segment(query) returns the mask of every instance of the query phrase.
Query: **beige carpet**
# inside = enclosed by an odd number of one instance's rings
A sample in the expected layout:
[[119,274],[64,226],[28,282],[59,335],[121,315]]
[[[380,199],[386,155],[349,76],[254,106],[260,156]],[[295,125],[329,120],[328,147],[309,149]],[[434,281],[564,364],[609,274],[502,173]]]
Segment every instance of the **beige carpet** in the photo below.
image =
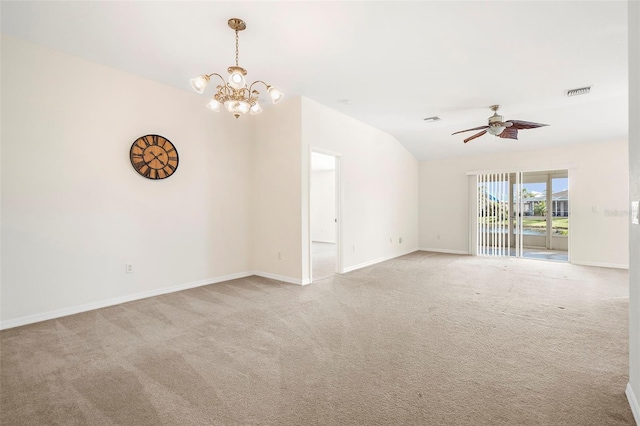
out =
[[171,294],[1,332],[1,425],[85,424],[90,425],[577,425],[628,425],[634,422],[624,394],[627,377],[627,272],[531,260],[481,258],[419,252],[303,287],[252,277]]

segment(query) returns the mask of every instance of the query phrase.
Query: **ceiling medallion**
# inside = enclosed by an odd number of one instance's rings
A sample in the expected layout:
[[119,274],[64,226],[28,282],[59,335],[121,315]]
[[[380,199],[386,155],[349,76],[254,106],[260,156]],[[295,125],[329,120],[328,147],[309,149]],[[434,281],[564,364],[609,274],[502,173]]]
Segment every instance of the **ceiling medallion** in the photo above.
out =
[[235,31],[235,66],[230,66],[227,70],[230,75],[227,82],[220,74],[215,73],[209,74],[205,74],[190,80],[190,84],[193,89],[201,95],[209,83],[212,76],[217,76],[222,80],[222,84],[217,86],[217,91],[206,106],[213,111],[219,111],[221,103],[232,114],[237,118],[242,115],[248,112],[252,114],[258,114],[263,111],[258,102],[258,98],[259,92],[252,87],[259,83],[264,85],[274,104],[280,101],[283,98],[284,94],[274,87],[260,80],[255,81],[248,86],[245,79],[247,71],[238,65],[238,43],[239,41],[238,32],[246,29],[246,25],[243,20],[236,18],[232,18],[228,20],[228,26]]

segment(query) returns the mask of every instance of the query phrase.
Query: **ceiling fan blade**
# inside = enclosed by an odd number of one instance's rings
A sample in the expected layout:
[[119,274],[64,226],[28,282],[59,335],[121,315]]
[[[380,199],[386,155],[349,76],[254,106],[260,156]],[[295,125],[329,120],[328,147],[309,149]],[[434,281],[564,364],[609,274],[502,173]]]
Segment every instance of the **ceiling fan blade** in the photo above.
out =
[[541,127],[546,126],[548,126],[548,124],[543,124],[537,123],[518,120],[509,120],[508,122],[514,123],[512,125],[512,127],[516,129],[528,129]]
[[470,141],[487,133],[487,130],[484,130],[468,138],[464,139],[464,143],[466,143]]
[[474,130],[478,130],[485,129],[489,127],[488,125],[484,125],[486,126],[481,126],[474,128],[458,131],[451,134],[454,135],[460,133]]
[[507,127],[498,135],[500,138],[504,138],[513,139],[517,140],[518,130],[517,128],[513,127]]

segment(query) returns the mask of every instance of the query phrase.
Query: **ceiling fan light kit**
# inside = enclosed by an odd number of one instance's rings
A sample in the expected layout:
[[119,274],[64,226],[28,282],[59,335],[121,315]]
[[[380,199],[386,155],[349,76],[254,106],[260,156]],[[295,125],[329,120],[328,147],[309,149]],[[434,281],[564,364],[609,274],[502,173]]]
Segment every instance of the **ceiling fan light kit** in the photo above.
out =
[[493,116],[489,117],[488,122],[489,126],[487,132],[495,136],[500,135],[505,128],[507,127],[505,122],[503,120],[503,116],[496,114],[499,107],[498,105],[494,105],[490,108],[494,112]]
[[263,111],[258,101],[259,92],[253,86],[257,84],[264,84],[273,104],[277,103],[284,97],[283,93],[276,88],[260,80],[255,81],[248,86],[245,78],[247,71],[238,65],[239,49],[239,39],[238,32],[246,29],[246,24],[242,19],[236,18],[232,18],[228,20],[228,26],[235,31],[235,66],[228,67],[229,78],[226,80],[218,73],[205,74],[190,80],[190,85],[197,93],[202,94],[210,82],[213,75],[221,79],[222,83],[216,87],[217,91],[211,99],[206,105],[210,109],[215,112],[219,111],[221,105],[237,118],[241,115],[248,113],[253,114],[258,114]]
[[490,107],[494,114],[488,118],[488,125],[459,131],[452,134],[453,135],[464,132],[475,130],[481,130],[481,131],[463,140],[466,143],[487,133],[502,138],[518,140],[518,130],[536,128],[549,125],[519,120],[510,120],[504,121],[503,116],[497,114],[500,105],[494,105]]

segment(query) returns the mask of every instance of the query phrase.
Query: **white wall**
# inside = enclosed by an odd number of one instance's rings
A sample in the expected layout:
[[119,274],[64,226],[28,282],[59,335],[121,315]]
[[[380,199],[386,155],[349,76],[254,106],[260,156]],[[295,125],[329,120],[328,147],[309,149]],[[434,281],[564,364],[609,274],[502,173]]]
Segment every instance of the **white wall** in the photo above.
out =
[[628,165],[627,140],[607,143],[569,146],[528,152],[465,157],[420,162],[420,224],[419,239],[421,248],[427,250],[468,253],[469,245],[469,183],[468,171],[560,169],[570,164],[577,167],[569,169],[570,225],[570,254],[572,263],[628,268],[628,217],[623,213],[628,211]]
[[[640,201],[640,1],[629,1],[629,100],[629,139],[630,201]],[[629,385],[627,389],[627,394],[637,423],[640,423],[640,407],[638,399],[640,395],[640,225],[629,225],[629,235],[630,243],[629,247],[630,263],[629,278],[630,282],[629,343]]]
[[311,234],[312,241],[322,242],[335,243],[336,226],[335,219],[335,171],[331,170],[324,170],[320,171],[313,171],[311,178],[310,196]]
[[[308,238],[309,223],[308,208],[310,148],[319,148],[340,154],[342,188],[340,196],[342,200],[343,256],[343,269],[349,270],[414,251],[418,248],[418,161],[396,139],[384,132],[356,120],[307,98],[302,98],[302,121],[303,237],[307,234],[307,240],[303,242],[303,268],[304,278],[308,278],[309,251]],[[399,243],[399,237],[404,241]]]
[[345,253],[343,268],[349,270],[417,250],[417,186],[418,164],[414,157],[390,135],[305,98],[294,98],[283,102],[256,117],[253,125],[254,153],[254,192],[253,209],[255,213],[253,223],[254,248],[252,262],[255,271],[262,275],[294,283],[305,284],[310,281],[310,184],[309,177],[311,148],[320,148],[341,154],[343,185],[342,192]]
[[301,138],[301,98],[286,99],[273,107],[265,108],[263,113],[257,116],[252,116],[255,148],[253,156],[254,175],[253,187],[253,233],[254,243],[252,260],[253,268],[265,276],[296,283],[302,283],[301,248],[301,158],[300,142]]
[[[251,146],[248,127],[228,114],[212,114],[205,108],[206,98],[2,35],[2,232],[1,326],[54,316],[80,307],[120,300],[184,285],[192,285],[249,271],[250,246]],[[136,173],[129,162],[129,149],[136,137],[153,132],[171,139],[180,154],[180,165],[172,177],[158,181],[147,180]],[[125,262],[134,264],[134,274],[124,274]]]
[[[4,328],[253,273],[296,283],[309,281],[309,145],[344,152],[345,244],[358,247],[345,254],[345,266],[351,269],[417,249],[417,161],[391,136],[306,99],[292,98],[266,110],[258,117],[234,119],[230,114],[215,114],[204,108],[205,97],[177,89],[3,35],[2,42],[2,141],[1,206],[2,230],[0,327]],[[147,133],[161,134],[175,143],[181,159],[177,172],[166,180],[152,181],[136,174],[127,155],[133,140]],[[123,272],[126,263],[134,264],[134,274]],[[302,134],[303,103],[306,117],[305,139]]]

